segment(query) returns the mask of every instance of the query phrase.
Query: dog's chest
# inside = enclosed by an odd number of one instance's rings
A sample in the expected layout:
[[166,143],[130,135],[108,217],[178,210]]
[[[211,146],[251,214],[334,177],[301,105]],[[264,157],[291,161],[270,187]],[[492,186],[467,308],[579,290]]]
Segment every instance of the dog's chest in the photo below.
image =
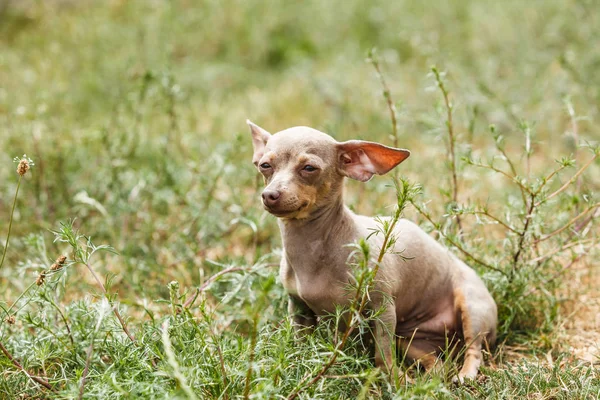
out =
[[350,276],[345,265],[338,265],[330,252],[321,251],[316,245],[312,251],[308,250],[301,254],[286,253],[285,259],[281,266],[280,276],[284,286],[289,293],[299,297],[317,314],[331,313],[335,311],[336,306],[348,304],[349,296],[348,285]]
[[336,306],[344,306],[348,304],[350,290],[347,288],[348,282],[344,282],[338,279],[329,279],[329,276],[315,276],[297,280],[298,296],[318,315],[326,314],[335,312]]

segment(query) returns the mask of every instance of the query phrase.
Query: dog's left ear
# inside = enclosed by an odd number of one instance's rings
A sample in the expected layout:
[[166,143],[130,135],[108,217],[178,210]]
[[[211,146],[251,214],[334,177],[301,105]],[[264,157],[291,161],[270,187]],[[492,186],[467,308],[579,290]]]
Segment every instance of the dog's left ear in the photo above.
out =
[[256,167],[259,161],[264,154],[264,150],[267,142],[272,135],[268,132],[262,128],[253,123],[249,120],[246,120],[246,122],[249,126],[251,131],[254,152],[252,161]]
[[388,172],[403,161],[410,156],[410,151],[403,149],[398,149],[382,145],[378,143],[358,140],[353,140],[344,142],[338,144],[338,151],[339,169],[342,174],[348,177],[364,182],[368,181],[375,174],[382,175]]

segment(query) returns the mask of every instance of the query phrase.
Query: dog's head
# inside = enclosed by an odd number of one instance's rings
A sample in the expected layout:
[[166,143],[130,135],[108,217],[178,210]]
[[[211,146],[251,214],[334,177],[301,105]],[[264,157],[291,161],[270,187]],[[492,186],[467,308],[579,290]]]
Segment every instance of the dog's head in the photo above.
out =
[[332,203],[340,194],[344,176],[361,181],[367,181],[375,174],[385,174],[407,158],[410,154],[409,150],[391,148],[377,143],[357,140],[338,142],[329,135],[308,127],[293,127],[272,135],[260,127],[247,120],[251,130],[254,152],[252,161],[264,177],[266,187],[262,193],[262,199],[265,209],[279,218],[292,219],[308,218],[312,213]]

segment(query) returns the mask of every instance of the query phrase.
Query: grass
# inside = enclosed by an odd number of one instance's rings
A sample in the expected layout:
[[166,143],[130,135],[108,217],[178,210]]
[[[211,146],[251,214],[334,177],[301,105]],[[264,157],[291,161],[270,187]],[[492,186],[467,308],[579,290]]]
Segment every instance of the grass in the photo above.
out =
[[[0,2],[0,197],[0,313],[0,398],[285,398],[297,392],[299,398],[597,398],[600,390],[597,361],[582,361],[571,355],[565,323],[573,318],[571,302],[597,283],[597,214],[600,77],[598,73],[600,10],[592,0],[550,0],[525,6],[522,2],[459,1],[430,5],[412,1],[311,1],[296,3],[280,1],[113,1]],[[342,139],[361,138],[411,149],[412,157],[399,168],[399,174],[421,188],[403,213],[451,248],[480,273],[500,306],[499,345],[488,354],[482,378],[465,386],[452,386],[453,362],[441,376],[424,376],[413,365],[402,368],[411,379],[393,383],[374,367],[367,351],[351,336],[339,347],[343,334],[323,325],[304,342],[296,342],[286,314],[286,297],[276,275],[281,245],[275,219],[262,210],[258,196],[262,185],[251,163],[251,142],[246,117],[274,132],[293,125],[310,125]],[[398,199],[389,178],[379,177],[366,184],[348,181],[346,201],[356,212],[389,216]],[[14,157],[26,153],[36,164],[21,177],[15,170]],[[64,264],[54,262],[61,255],[68,256]]]

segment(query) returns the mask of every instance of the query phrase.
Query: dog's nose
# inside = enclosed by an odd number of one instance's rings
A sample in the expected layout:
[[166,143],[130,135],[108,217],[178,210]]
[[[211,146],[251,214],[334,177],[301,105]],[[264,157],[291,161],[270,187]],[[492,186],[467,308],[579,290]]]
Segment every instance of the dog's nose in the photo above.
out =
[[276,204],[279,201],[281,194],[279,191],[273,190],[266,190],[261,193],[263,194],[262,195],[263,203],[268,206],[272,206]]

